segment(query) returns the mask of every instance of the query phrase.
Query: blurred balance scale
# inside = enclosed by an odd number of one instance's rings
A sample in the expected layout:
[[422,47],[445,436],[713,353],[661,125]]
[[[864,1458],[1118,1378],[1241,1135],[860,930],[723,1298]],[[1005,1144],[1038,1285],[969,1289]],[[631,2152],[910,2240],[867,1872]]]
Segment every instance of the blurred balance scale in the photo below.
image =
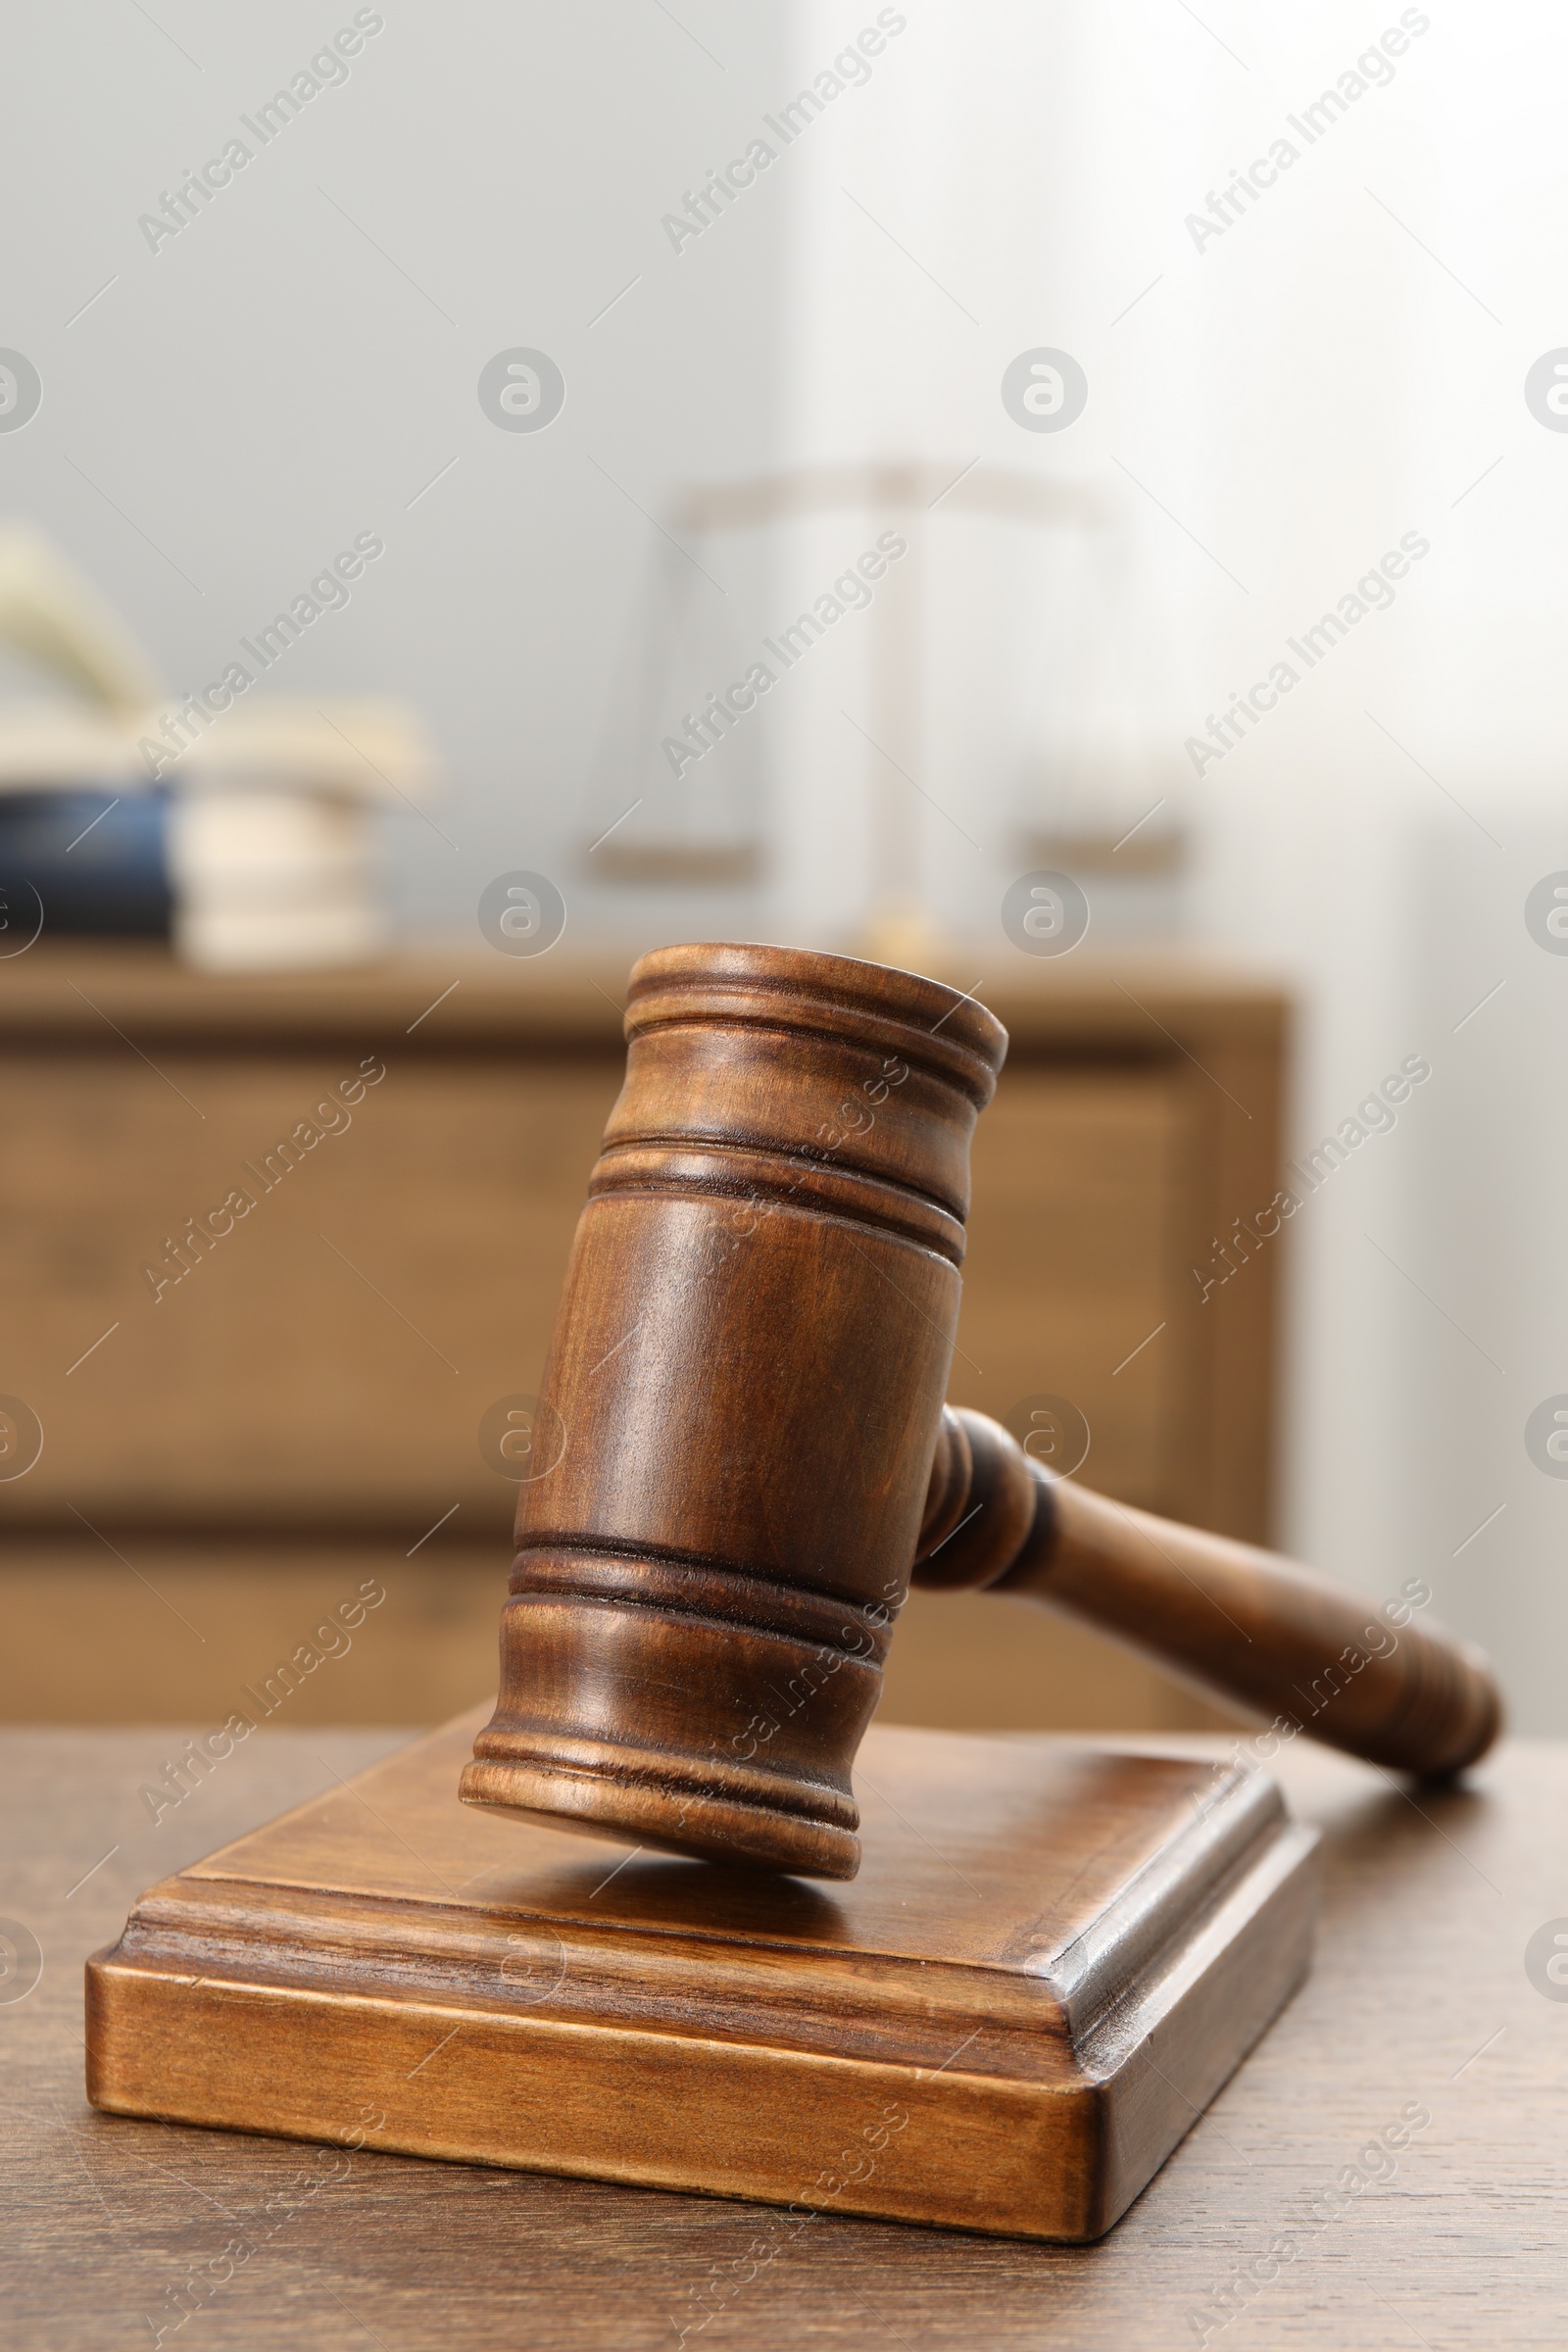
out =
[[[1184,780],[1155,713],[1166,628],[1152,607],[1124,503],[1112,488],[1064,474],[1029,473],[977,463],[906,459],[830,463],[687,488],[671,505],[607,706],[589,795],[582,876],[623,887],[743,890],[765,878],[766,729],[740,714],[756,707],[757,662],[774,685],[840,620],[846,580],[863,616],[861,709],[842,711],[856,729],[867,822],[868,889],[854,952],[905,968],[940,969],[952,946],[930,905],[928,834],[954,847],[940,819],[970,840],[961,774],[947,783],[933,771],[933,686],[960,677],[971,704],[1007,706],[1012,776],[1003,854],[1013,866],[1087,882],[1102,936],[1163,936],[1177,930],[1186,838],[1177,812]],[[824,544],[784,538],[827,517],[868,543],[861,588],[849,573],[755,643],[735,613],[742,605],[791,614],[797,597],[778,598],[781,577],[811,578]],[[971,638],[953,638],[954,615],[979,616]]]
[[404,804],[436,774],[433,755],[415,715],[394,702],[259,698],[217,710],[198,698],[171,702],[148,657],[113,611],[39,534],[19,528],[0,533],[0,641],[49,676],[51,697],[0,697],[0,956],[19,952],[42,931],[171,935],[177,954],[202,969],[238,971],[318,967],[369,960],[385,951],[391,940],[378,842],[377,811]]

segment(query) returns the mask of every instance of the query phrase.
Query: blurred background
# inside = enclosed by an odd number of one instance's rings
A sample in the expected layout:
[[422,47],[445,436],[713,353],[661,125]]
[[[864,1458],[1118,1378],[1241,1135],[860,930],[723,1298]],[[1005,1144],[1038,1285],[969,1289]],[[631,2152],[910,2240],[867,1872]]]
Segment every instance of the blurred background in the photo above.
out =
[[[1568,366],[1555,91],[1568,28],[1536,0],[1474,15],[1340,0],[1296,17],[1231,0],[947,10],[652,0],[314,11],[290,1],[221,24],[190,0],[97,1],[17,26],[0,165],[16,233],[0,330],[0,1189],[5,1312],[0,1348],[0,1712],[14,1720],[219,1721],[291,1659],[278,1720],[431,1721],[488,1690],[519,1457],[567,1243],[617,1073],[626,968],[673,938],[761,938],[884,956],[979,992],[1014,1032],[1014,1054],[976,1146],[972,1254],[954,1388],[1113,1494],[1289,1548],[1385,1597],[1414,1575],[1497,1658],[1522,1731],[1568,1729],[1561,1680],[1568,1356],[1561,1205],[1568,868],[1560,695]],[[1215,1720],[1156,1674],[1017,1603],[918,1598],[894,1654],[887,1712],[909,1722],[1159,1727]],[[357,1592],[368,1612],[347,1647],[312,1633]]]

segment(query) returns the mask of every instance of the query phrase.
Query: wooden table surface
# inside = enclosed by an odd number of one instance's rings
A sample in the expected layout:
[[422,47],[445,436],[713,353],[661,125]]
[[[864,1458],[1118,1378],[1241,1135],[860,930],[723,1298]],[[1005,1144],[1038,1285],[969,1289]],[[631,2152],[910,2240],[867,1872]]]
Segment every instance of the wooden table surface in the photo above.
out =
[[[360,2153],[316,2191],[302,2185],[317,2149],[96,2115],[82,2092],[81,1960],[114,1936],[143,1886],[385,1751],[399,1735],[321,1731],[261,1733],[155,1829],[137,1791],[179,1748],[158,1732],[18,1731],[0,1735],[0,1912],[35,1936],[44,1960],[34,1989],[7,2000],[26,1979],[0,1976],[0,2332],[20,2352],[149,2344],[372,2347],[388,2352],[633,2352],[678,2344],[694,2288],[716,2272],[735,2291],[688,2346],[945,2346],[1262,2347],[1561,2347],[1567,2339],[1568,1990],[1527,1974],[1527,1945],[1556,1922],[1568,1945],[1568,1745],[1517,1744],[1481,1769],[1469,1789],[1413,1800],[1372,1770],[1304,1750],[1279,1763],[1293,1804],[1325,1829],[1326,1892],[1317,1962],[1305,1987],[1115,2231],[1096,2247],[1061,2249],[822,2216],[782,2258],[748,2278],[754,2210],[732,2203]],[[174,2297],[198,2272],[211,2283],[183,2325]],[[1180,1752],[1223,1752],[1222,1741],[1124,1741]]]

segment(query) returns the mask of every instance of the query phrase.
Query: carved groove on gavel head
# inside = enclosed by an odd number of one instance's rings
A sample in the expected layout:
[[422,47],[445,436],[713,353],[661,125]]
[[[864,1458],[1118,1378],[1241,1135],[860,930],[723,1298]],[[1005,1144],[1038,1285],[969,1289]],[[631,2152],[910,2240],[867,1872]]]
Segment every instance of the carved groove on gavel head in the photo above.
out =
[[853,1877],[859,1855],[850,1766],[879,1694],[882,1660],[917,1547],[957,1317],[970,1136],[1005,1054],[1005,1031],[985,1009],[945,985],[848,958],[758,946],[695,946],[657,951],[633,969],[626,1019],[628,1066],[574,1241],[541,1396],[565,1432],[560,1460],[520,1492],[498,1705],[462,1779],[464,1799],[624,1842],[832,1878]]
[[634,967],[627,1017],[628,1068],[574,1243],[543,1391],[566,1437],[559,1461],[521,1491],[497,1709],[461,1780],[464,1800],[620,1842],[828,1878],[852,1878],[859,1862],[850,1767],[878,1696],[890,1627],[912,1580],[925,1588],[988,1587],[1043,1599],[1140,1648],[1229,1703],[1274,1718],[1275,1744],[1300,1731],[1387,1767],[1443,1775],[1476,1760],[1497,1736],[1501,1705],[1485,1659],[1449,1635],[1262,1551],[1154,1518],[1050,1476],[993,1420],[941,1405],[957,1314],[969,1137],[1005,1053],[1005,1032],[984,1009],[940,984],[848,959],[773,948],[725,946],[661,950]]

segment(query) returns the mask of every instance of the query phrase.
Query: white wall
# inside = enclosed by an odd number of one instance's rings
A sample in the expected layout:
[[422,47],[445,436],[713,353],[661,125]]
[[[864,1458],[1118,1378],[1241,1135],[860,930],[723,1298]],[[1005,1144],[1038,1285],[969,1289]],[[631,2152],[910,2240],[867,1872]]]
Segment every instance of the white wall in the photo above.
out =
[[[1406,11],[1406,49],[1311,143],[1288,124],[1402,16],[1353,0],[1297,15],[1249,4],[1185,11],[1135,2],[1106,12],[1016,6],[911,14],[895,70],[836,116],[833,150],[813,154],[795,255],[790,452],[916,451],[1115,484],[1130,504],[1150,598],[1135,636],[1146,706],[1176,747],[1284,656],[1301,677],[1251,738],[1171,786],[1198,847],[1186,916],[1193,936],[1284,971],[1302,1003],[1292,1147],[1313,1145],[1408,1054],[1429,1059],[1433,1075],[1302,1210],[1293,1232],[1283,1537],[1381,1592],[1422,1573],[1446,1613],[1496,1647],[1524,1729],[1562,1730],[1564,1483],[1543,1476],[1522,1445],[1530,1409],[1568,1385],[1562,1311],[1568,1253],[1555,1199],[1565,1111],[1560,1057],[1568,965],[1527,938],[1521,909],[1531,884],[1568,861],[1559,678],[1567,442],[1529,415],[1521,391],[1530,363],[1567,338],[1559,104],[1568,33],[1538,0],[1486,12]],[[971,852],[921,809],[930,891],[951,921],[994,939],[997,902],[1017,862],[990,608],[974,598],[933,641],[923,781],[983,845]],[[810,781],[812,816],[798,845],[798,919],[809,919],[808,857],[855,845],[854,773],[825,680],[792,772]],[[1007,359],[1035,344],[1069,349],[1089,373],[1090,407],[1059,440],[1020,433],[996,391]],[[1311,671],[1285,647],[1410,532],[1429,546],[1396,590]],[[1195,240],[1185,217],[1284,133],[1298,157],[1224,235]],[[847,15],[827,5],[799,13],[796,56],[814,64]],[[841,906],[862,879],[844,859]],[[1014,669],[1051,649],[1008,649]]]
[[[238,15],[172,0],[146,15],[110,0],[14,24],[1,180],[14,228],[1,343],[24,351],[44,378],[44,406],[24,431],[0,436],[0,511],[42,522],[130,617],[176,688],[204,682],[362,528],[387,542],[347,611],[327,614],[266,679],[267,690],[406,694],[420,706],[451,767],[451,788],[430,811],[457,849],[412,815],[396,829],[400,896],[416,925],[467,929],[483,883],[508,866],[558,872],[579,921],[580,792],[654,533],[645,515],[693,475],[752,472],[766,462],[777,432],[782,196],[761,182],[732,236],[673,254],[660,220],[781,88],[780,37],[739,16],[705,50],[650,0],[614,0],[571,10],[492,0],[455,10],[389,2],[342,85],[324,89],[265,148],[239,125],[355,16],[352,0],[296,0]],[[543,348],[567,378],[564,413],[539,435],[502,432],[479,410],[476,379],[498,350]],[[200,217],[151,251],[137,219],[237,131],[258,152]]]

